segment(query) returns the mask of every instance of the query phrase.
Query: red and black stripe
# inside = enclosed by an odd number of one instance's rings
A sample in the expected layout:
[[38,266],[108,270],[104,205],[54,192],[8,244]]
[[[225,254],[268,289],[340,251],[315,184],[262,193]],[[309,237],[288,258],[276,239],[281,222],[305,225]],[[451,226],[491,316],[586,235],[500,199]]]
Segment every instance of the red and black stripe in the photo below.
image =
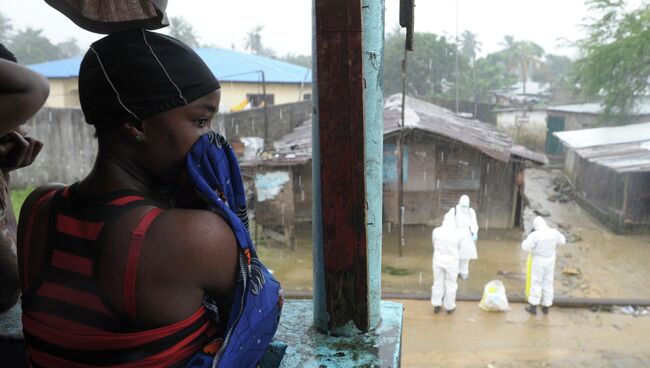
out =
[[[31,361],[35,367],[133,367],[172,366],[182,364],[216,335],[216,329],[209,323],[206,311],[202,306],[196,313],[185,320],[165,327],[147,330],[138,329],[129,318],[135,315],[135,282],[140,246],[148,228],[160,211],[156,208],[148,212],[134,231],[126,267],[124,287],[125,312],[130,316],[119,314],[105,296],[95,271],[105,230],[123,214],[136,207],[154,204],[142,195],[133,191],[116,193],[111,196],[94,201],[83,200],[76,193],[73,186],[49,193],[36,203],[39,207],[45,201],[51,202],[45,266],[40,270],[38,280],[23,294],[23,328]],[[31,217],[26,232],[24,258],[29,254],[29,233],[34,230],[34,221]]]

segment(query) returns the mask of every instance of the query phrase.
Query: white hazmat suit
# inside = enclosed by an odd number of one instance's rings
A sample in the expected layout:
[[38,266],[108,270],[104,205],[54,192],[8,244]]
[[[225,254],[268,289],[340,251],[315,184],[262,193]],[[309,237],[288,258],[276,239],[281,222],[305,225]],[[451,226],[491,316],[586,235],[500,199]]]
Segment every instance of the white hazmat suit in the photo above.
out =
[[530,287],[528,301],[531,305],[536,306],[540,304],[544,307],[550,307],[553,301],[554,293],[553,283],[556,258],[556,250],[557,246],[566,244],[566,240],[565,236],[555,229],[549,227],[543,218],[538,216],[534,219],[533,224],[534,231],[528,235],[522,244],[522,249],[531,253],[532,258],[530,271],[528,277],[530,277]]
[[460,231],[462,239],[461,242],[461,247],[459,255],[459,272],[462,278],[467,279],[469,276],[469,261],[473,259],[477,259],[477,253],[476,242],[479,228],[477,222],[476,213],[470,206],[470,198],[466,195],[461,195],[458,205],[457,205],[449,210],[448,214],[452,214],[454,218],[456,228]]
[[432,240],[434,251],[432,264],[434,280],[432,287],[431,303],[435,307],[441,306],[444,298],[444,308],[448,311],[453,311],[456,306],[456,294],[458,286],[457,282],[458,272],[458,256],[461,244],[461,239],[460,232],[455,228],[453,215],[448,213],[444,217],[442,225],[432,231]]

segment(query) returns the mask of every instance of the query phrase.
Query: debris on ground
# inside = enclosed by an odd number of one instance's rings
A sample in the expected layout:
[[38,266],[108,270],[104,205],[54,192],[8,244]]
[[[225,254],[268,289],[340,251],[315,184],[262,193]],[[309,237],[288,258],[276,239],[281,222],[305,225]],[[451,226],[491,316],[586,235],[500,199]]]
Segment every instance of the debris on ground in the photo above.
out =
[[571,199],[570,195],[566,193],[562,193],[558,194],[556,193],[552,193],[547,196],[547,200],[551,202],[567,203],[571,201]]
[[611,313],[613,310],[613,306],[609,305],[592,305],[589,309],[593,312],[602,312]]
[[569,276],[577,276],[581,274],[580,270],[574,267],[568,266],[562,270],[562,272],[563,274]]
[[573,191],[573,189],[569,181],[563,176],[558,176],[554,178],[553,179],[553,190],[558,193],[566,195],[570,195]]
[[642,316],[646,316],[650,315],[650,307],[636,306],[627,305],[627,306],[612,306],[612,312],[616,314],[620,314],[631,315],[637,317]]
[[516,272],[510,271],[498,270],[496,275],[506,278],[522,280],[526,280],[526,274],[522,272]]
[[568,233],[568,231],[565,235],[568,243],[574,243],[578,242],[582,240],[582,237],[579,235],[575,233]]
[[533,212],[537,215],[543,217],[550,217],[551,215],[551,214],[548,210],[542,209],[534,209]]

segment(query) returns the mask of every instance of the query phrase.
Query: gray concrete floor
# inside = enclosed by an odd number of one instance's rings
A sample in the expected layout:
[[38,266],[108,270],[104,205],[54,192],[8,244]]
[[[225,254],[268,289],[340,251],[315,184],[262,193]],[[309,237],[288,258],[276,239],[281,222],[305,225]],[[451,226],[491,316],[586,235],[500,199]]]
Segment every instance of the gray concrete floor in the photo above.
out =
[[511,311],[506,313],[491,313],[480,310],[475,303],[459,302],[456,312],[450,316],[443,312],[434,316],[430,303],[425,301],[399,300],[404,306],[404,323],[401,367],[415,368],[480,367],[487,368],[524,367],[650,367],[650,317],[640,317],[579,309],[552,308],[548,315],[532,316],[525,312],[523,304],[514,304]]

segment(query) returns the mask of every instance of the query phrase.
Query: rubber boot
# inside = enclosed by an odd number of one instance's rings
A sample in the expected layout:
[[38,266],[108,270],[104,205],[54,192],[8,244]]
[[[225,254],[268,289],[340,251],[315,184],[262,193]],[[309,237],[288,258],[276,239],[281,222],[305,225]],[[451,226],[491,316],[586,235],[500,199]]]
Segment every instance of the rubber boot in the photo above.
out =
[[529,304],[525,309],[527,312],[533,315],[536,315],[537,311],[537,307],[535,305]]

